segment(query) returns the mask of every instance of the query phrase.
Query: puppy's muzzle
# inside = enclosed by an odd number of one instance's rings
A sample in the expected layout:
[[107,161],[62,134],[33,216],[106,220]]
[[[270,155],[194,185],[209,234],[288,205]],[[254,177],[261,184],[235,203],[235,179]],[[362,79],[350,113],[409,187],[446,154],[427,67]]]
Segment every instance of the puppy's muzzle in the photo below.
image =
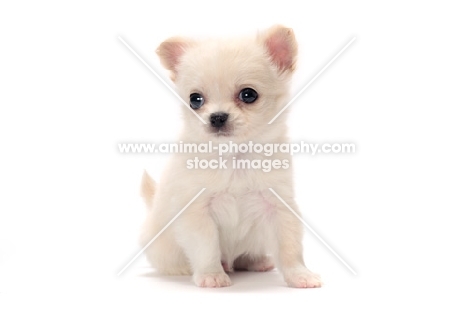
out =
[[221,128],[226,125],[227,119],[228,121],[229,114],[221,112],[216,112],[218,113],[212,113],[210,116],[210,123],[212,127],[217,128]]

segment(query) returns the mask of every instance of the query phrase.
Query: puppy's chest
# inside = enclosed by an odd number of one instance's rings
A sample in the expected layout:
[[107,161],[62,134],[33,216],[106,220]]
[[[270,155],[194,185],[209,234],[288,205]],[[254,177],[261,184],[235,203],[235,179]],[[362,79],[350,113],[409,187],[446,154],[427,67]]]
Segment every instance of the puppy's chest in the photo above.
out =
[[[215,184],[214,187],[220,192],[228,192],[237,195],[243,195],[256,190],[264,190],[271,186],[271,181],[279,172],[265,172],[261,169],[257,168],[253,168],[247,169],[238,167],[233,169],[233,164],[236,160],[229,159],[230,166],[226,169],[221,169],[216,172],[216,177],[212,180]],[[250,159],[241,159],[245,161]]]
[[243,193],[237,193],[221,192],[213,195],[209,208],[211,215],[217,224],[221,231],[236,232],[237,238],[241,238],[249,233],[250,229],[262,223],[271,221],[275,212],[274,207],[268,198],[268,194],[263,191],[250,191]]

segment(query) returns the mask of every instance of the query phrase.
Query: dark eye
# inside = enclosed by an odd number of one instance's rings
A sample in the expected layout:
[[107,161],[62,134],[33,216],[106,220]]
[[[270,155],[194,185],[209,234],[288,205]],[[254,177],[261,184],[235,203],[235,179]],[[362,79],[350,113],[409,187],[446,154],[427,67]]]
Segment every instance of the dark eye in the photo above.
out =
[[190,96],[190,105],[192,109],[198,109],[204,104],[204,100],[203,96],[198,93],[192,93]]
[[255,102],[258,97],[258,95],[256,91],[254,89],[250,88],[245,88],[240,91],[239,96],[238,98],[243,102],[249,104]]

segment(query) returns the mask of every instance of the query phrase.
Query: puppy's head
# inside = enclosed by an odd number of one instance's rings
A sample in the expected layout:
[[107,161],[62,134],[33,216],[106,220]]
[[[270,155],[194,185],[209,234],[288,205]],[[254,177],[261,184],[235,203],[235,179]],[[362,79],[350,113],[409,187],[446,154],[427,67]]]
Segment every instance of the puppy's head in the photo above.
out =
[[[280,110],[286,104],[290,79],[295,67],[297,47],[292,30],[281,26],[275,26],[255,36],[231,39],[196,41],[177,37],[168,39],[160,45],[157,51],[162,63],[170,72],[178,93],[206,123],[206,125],[185,108],[184,134],[204,140],[231,140],[237,142],[259,139],[268,139],[283,133],[275,133],[275,128],[283,132],[281,127],[267,124]],[[275,122],[282,123],[282,117]]]

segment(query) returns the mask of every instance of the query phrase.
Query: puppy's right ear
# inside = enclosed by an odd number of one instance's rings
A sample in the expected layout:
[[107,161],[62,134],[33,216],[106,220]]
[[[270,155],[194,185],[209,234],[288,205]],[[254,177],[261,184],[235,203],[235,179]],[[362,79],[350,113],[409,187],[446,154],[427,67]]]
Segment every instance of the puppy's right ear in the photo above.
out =
[[175,37],[167,40],[160,44],[160,45],[156,50],[156,54],[160,57],[161,63],[165,68],[171,71],[171,78],[173,81],[176,79],[178,66],[180,63],[181,58],[185,53],[187,49],[194,45],[194,42],[183,38]]

